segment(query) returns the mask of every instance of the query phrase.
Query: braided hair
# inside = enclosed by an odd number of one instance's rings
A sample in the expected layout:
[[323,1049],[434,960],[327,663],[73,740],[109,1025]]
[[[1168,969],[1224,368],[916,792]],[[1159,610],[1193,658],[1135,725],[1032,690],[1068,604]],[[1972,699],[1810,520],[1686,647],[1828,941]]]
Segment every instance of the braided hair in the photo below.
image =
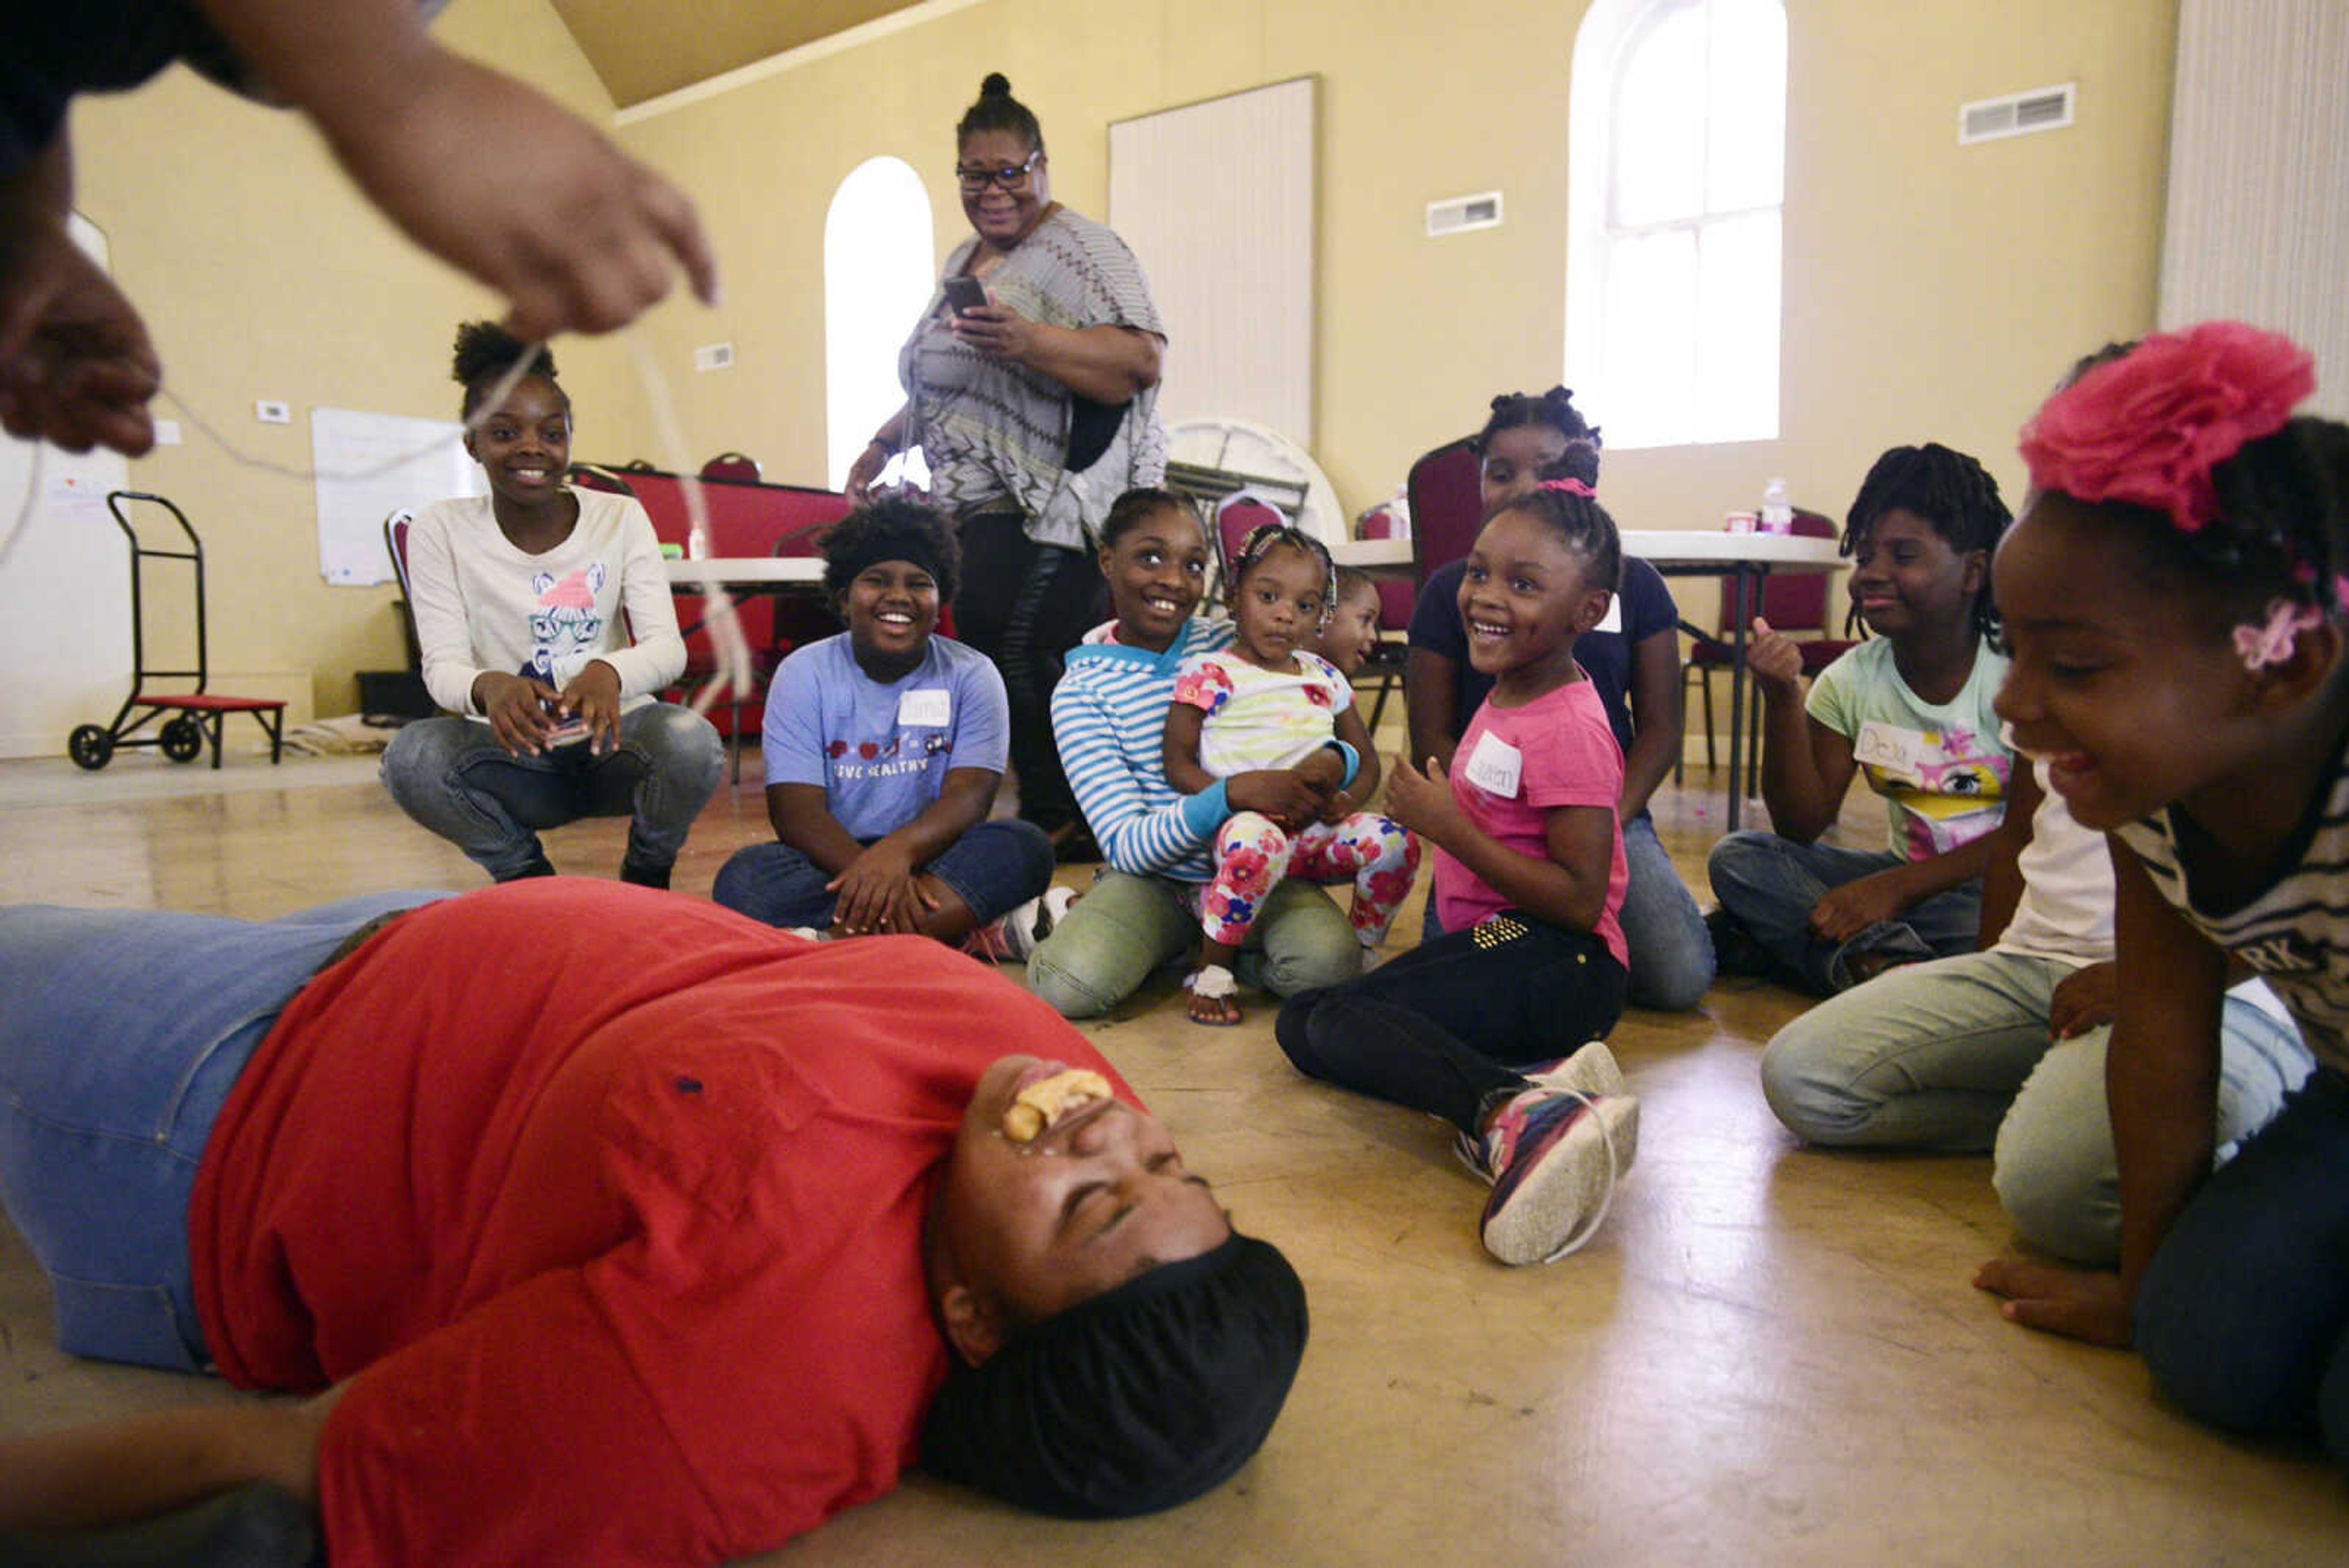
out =
[[1499,504],[1487,517],[1487,522],[1510,512],[1522,512],[1549,528],[1571,551],[1586,559],[1585,579],[1590,587],[1619,592],[1621,572],[1621,549],[1618,527],[1611,516],[1588,492],[1587,483],[1576,480],[1550,481]]
[[1335,567],[1328,550],[1321,542],[1291,524],[1263,524],[1247,533],[1230,565],[1230,578],[1235,595],[1251,569],[1267,558],[1273,550],[1285,545],[1297,550],[1318,563],[1323,575],[1321,602],[1324,623],[1334,605]]
[[[1877,524],[1889,512],[1903,510],[1925,521],[1960,556],[1977,550],[1992,555],[2013,518],[1994,479],[1976,459],[1935,442],[1895,448],[1884,452],[1869,471],[1847,515],[1839,554],[1851,557],[1869,539]],[[1984,639],[1995,638],[1999,617],[1987,573],[1972,607],[1972,624]],[[1847,611],[1846,633],[1862,626],[1857,603]]]
[[1567,439],[1567,449],[1560,460],[1539,472],[1537,477],[1545,480],[1573,478],[1595,488],[1598,483],[1602,443],[1599,427],[1589,424],[1572,402],[1573,392],[1559,385],[1538,396],[1518,393],[1503,394],[1491,400],[1489,419],[1472,444],[1480,458],[1488,452],[1494,436],[1506,430],[1540,425],[1559,431]]
[[[461,324],[457,330],[453,354],[452,377],[464,389],[460,417],[469,423],[481,400],[514,366],[533,353],[533,347],[496,323],[484,320]],[[543,379],[555,393],[567,417],[571,410],[570,400],[556,379],[556,367],[550,348],[539,344],[530,374]]]
[[1043,151],[1044,142],[1038,119],[1027,106],[1012,97],[1009,79],[998,71],[984,78],[979,95],[957,125],[957,145],[976,134],[987,131],[1007,131],[1020,137],[1034,151]]

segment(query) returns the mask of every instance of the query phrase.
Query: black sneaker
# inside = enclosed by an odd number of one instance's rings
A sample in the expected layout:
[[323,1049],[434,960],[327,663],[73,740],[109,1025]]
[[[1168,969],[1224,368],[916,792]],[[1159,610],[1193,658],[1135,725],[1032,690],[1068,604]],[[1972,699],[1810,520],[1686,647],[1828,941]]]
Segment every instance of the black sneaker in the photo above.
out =
[[1775,961],[1765,948],[1725,909],[1716,908],[1704,915],[1703,919],[1713,950],[1717,978],[1766,978],[1775,971]]

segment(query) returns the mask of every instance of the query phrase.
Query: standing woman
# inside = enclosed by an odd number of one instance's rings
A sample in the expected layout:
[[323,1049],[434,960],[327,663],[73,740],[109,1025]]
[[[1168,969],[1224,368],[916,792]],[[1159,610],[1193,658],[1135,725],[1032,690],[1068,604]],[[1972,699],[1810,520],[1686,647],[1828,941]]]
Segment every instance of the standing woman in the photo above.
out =
[[[941,289],[900,354],[906,404],[881,427],[848,473],[847,493],[860,504],[891,457],[918,444],[930,469],[933,502],[957,518],[963,556],[964,597],[957,607],[957,636],[995,660],[1005,680],[1010,712],[1010,753],[1023,816],[1053,836],[1064,859],[1094,857],[1051,739],[1050,700],[1066,653],[1101,617],[1103,584],[1093,552],[1111,504],[1129,488],[1159,483],[1165,464],[1165,433],[1154,407],[1165,333],[1137,260],[1113,233],[1052,201],[1041,129],[1000,74],[990,74],[957,128],[957,178],[965,213],[976,232],[949,255]],[[949,288],[968,297],[973,279],[985,303],[950,304]]]
[[719,780],[724,750],[712,725],[689,709],[653,698],[680,675],[687,657],[650,519],[633,498],[567,487],[572,408],[545,351],[478,423],[483,402],[530,349],[494,323],[476,322],[459,328],[453,376],[464,388],[465,446],[486,472],[492,495],[436,502],[418,511],[409,535],[408,578],[428,690],[450,714],[404,725],[386,751],[381,774],[391,795],[417,822],[454,843],[498,882],[554,874],[536,833],[590,815],[632,818],[621,879],[663,888],[692,824]]

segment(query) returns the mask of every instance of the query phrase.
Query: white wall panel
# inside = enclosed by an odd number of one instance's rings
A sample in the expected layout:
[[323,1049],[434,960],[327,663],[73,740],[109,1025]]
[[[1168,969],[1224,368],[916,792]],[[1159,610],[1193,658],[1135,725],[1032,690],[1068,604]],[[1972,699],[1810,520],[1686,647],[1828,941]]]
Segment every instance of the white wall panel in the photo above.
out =
[[1112,124],[1109,223],[1138,255],[1168,328],[1169,343],[1159,409],[1170,425],[1195,416],[1237,417],[1268,426],[1309,450],[1313,443],[1317,78],[1303,78]]
[[2349,57],[2349,0],[2183,0],[2180,12],[2159,311],[2165,328],[2215,317],[2235,317],[2289,333],[2317,356],[2320,386],[2312,408],[2337,418],[2349,417],[2349,94],[2342,85]]

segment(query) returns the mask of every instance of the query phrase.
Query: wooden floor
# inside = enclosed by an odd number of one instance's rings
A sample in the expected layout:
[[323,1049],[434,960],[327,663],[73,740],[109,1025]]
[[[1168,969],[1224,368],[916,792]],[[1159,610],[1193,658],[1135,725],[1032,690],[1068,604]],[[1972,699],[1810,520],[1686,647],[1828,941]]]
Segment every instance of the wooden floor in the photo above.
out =
[[[1272,1045],[1268,1006],[1234,1031],[1190,1027],[1167,984],[1090,1032],[1163,1116],[1247,1229],[1278,1241],[1309,1283],[1315,1333],[1296,1391],[1263,1453],[1227,1487],[1174,1513],[1116,1525],[1043,1521],[922,1479],[767,1558],[781,1563],[1349,1564],[1458,1561],[1483,1563],[2301,1563],[2349,1562],[2349,1488],[2310,1451],[2244,1444],[2192,1427],[2156,1402],[2135,1358],[2035,1336],[2004,1324],[1968,1276],[2009,1241],[1982,1158],[1857,1158],[1801,1150],[1769,1117],[1754,1081],[1759,1046],[1802,1003],[1775,987],[1741,981],[1717,985],[1702,1014],[1630,1013],[1611,1039],[1644,1106],[1639,1162],[1592,1246],[1558,1265],[1512,1272],[1486,1260],[1475,1232],[1482,1189],[1453,1163],[1447,1134],[1425,1118],[1302,1082]],[[0,858],[10,899],[271,915],[353,892],[406,886],[476,887],[474,868],[392,808],[364,762],[233,758],[218,776],[140,753],[85,777],[60,763],[0,763]],[[203,1380],[67,1361],[53,1350],[44,1286],[12,1231],[0,1225],[0,1434],[193,1399],[237,1397]],[[678,871],[679,891],[702,897],[727,853],[767,835],[753,753],[742,785],[712,802]],[[1657,803],[1666,842],[1696,888],[1724,805],[1692,781]],[[595,822],[550,836],[551,857],[565,874],[611,876],[622,852],[621,825]],[[1866,799],[1846,814],[1863,841],[1881,822]]]

